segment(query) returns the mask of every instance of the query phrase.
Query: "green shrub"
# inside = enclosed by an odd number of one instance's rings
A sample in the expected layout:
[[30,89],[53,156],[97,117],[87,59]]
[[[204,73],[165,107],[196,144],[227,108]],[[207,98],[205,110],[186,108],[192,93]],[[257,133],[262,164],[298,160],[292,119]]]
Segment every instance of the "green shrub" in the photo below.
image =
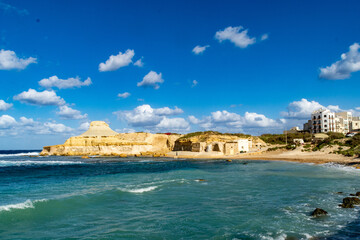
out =
[[345,142],[347,146],[353,147],[360,146],[360,134],[357,134],[350,139]]
[[283,147],[276,147],[268,148],[267,151],[275,151],[281,149],[285,149],[285,146],[281,146]]
[[287,145],[286,148],[288,150],[292,150],[296,149],[296,145]]
[[344,138],[344,134],[343,133],[329,132],[326,134],[330,137],[328,138],[331,142],[331,140]]
[[247,138],[245,137],[251,137],[251,135],[240,133],[223,133],[216,131],[206,131],[202,132],[197,132],[189,133],[181,137],[180,139],[185,139],[197,136],[205,135],[203,136],[206,137],[206,135],[227,135],[241,137]]
[[286,139],[287,141],[287,143],[293,143],[293,140],[296,139],[303,139],[305,143],[306,142],[311,142],[311,134],[309,133],[291,133],[287,134],[264,134],[260,136],[260,140],[261,139],[265,142],[271,144],[286,144]]

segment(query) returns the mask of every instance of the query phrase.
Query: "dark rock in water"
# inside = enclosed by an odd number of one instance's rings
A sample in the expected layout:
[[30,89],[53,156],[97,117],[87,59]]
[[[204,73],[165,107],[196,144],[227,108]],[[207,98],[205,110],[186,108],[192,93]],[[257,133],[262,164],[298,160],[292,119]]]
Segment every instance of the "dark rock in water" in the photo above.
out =
[[360,192],[358,192],[354,195],[359,196],[360,196]]
[[354,194],[348,194],[351,196],[357,196]]
[[355,197],[347,197],[343,199],[343,203],[345,204],[349,203],[355,205],[360,205],[360,199]]
[[360,205],[360,199],[355,197],[347,197],[343,199],[343,203],[340,205],[338,205],[344,208],[354,208],[354,205]]
[[337,192],[337,194],[343,194],[343,192]]
[[339,206],[343,208],[354,208],[354,205],[349,203],[344,204],[346,203],[341,204]]
[[325,210],[318,208],[316,208],[311,214],[311,216],[316,217],[324,216],[328,214]]
[[243,165],[247,165],[249,163],[245,162],[244,161]]

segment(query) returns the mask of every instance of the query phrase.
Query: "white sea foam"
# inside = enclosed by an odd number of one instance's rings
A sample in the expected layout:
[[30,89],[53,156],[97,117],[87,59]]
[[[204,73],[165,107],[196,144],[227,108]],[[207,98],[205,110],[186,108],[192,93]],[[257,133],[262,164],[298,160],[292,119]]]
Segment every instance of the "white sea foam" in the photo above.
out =
[[0,157],[10,157],[25,156],[37,156],[41,153],[37,152],[28,152],[26,153],[7,154],[0,154]]
[[313,236],[309,235],[311,234],[305,233],[304,232],[305,239],[313,239]]
[[275,237],[260,235],[260,238],[264,240],[285,240],[287,237],[287,235],[283,233],[282,232],[279,236]]
[[158,188],[158,186],[149,186],[151,187],[141,188],[134,189],[126,188],[120,188],[118,189],[125,192],[136,193],[142,193],[152,191]]
[[64,165],[77,164],[81,164],[84,162],[76,161],[48,161],[34,160],[16,161],[12,161],[0,160],[0,167],[17,166],[22,166],[41,165]]
[[14,209],[19,209],[34,208],[34,203],[39,202],[43,202],[48,200],[44,199],[32,201],[28,199],[24,202],[15,204],[11,204],[0,206],[0,212],[3,211],[10,211]]
[[341,164],[331,163],[327,163],[322,165],[322,166],[329,168],[343,171],[351,173],[358,173],[356,174],[360,173],[360,169],[356,169],[356,168],[350,166],[346,166]]

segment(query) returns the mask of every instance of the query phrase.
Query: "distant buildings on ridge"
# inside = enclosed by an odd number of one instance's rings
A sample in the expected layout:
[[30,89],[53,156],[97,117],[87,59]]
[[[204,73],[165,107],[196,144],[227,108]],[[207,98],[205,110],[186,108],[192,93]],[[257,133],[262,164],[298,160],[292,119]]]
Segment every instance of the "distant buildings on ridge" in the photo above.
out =
[[315,111],[311,114],[311,120],[305,123],[303,130],[308,132],[315,133],[321,133],[334,132],[346,134],[352,132],[360,131],[360,117],[353,117],[351,112],[332,112],[327,109],[320,108],[319,110]]

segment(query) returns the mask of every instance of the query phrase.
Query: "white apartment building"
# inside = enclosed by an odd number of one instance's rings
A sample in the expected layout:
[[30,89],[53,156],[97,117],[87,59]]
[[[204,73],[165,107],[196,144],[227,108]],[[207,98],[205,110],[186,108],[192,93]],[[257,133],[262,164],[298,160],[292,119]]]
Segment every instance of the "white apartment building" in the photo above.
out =
[[331,112],[330,110],[321,108],[320,110],[314,111],[311,115],[312,126],[311,129],[312,133],[321,133],[332,132],[336,132],[336,130],[335,113]]
[[318,133],[337,132],[346,134],[351,131],[357,127],[360,129],[360,120],[357,116],[353,119],[359,120],[359,122],[355,121],[353,122],[352,112],[342,112],[336,113],[329,111],[331,110],[321,108],[320,110],[314,111],[311,115],[311,120],[304,124],[304,130],[307,130],[313,133]]

